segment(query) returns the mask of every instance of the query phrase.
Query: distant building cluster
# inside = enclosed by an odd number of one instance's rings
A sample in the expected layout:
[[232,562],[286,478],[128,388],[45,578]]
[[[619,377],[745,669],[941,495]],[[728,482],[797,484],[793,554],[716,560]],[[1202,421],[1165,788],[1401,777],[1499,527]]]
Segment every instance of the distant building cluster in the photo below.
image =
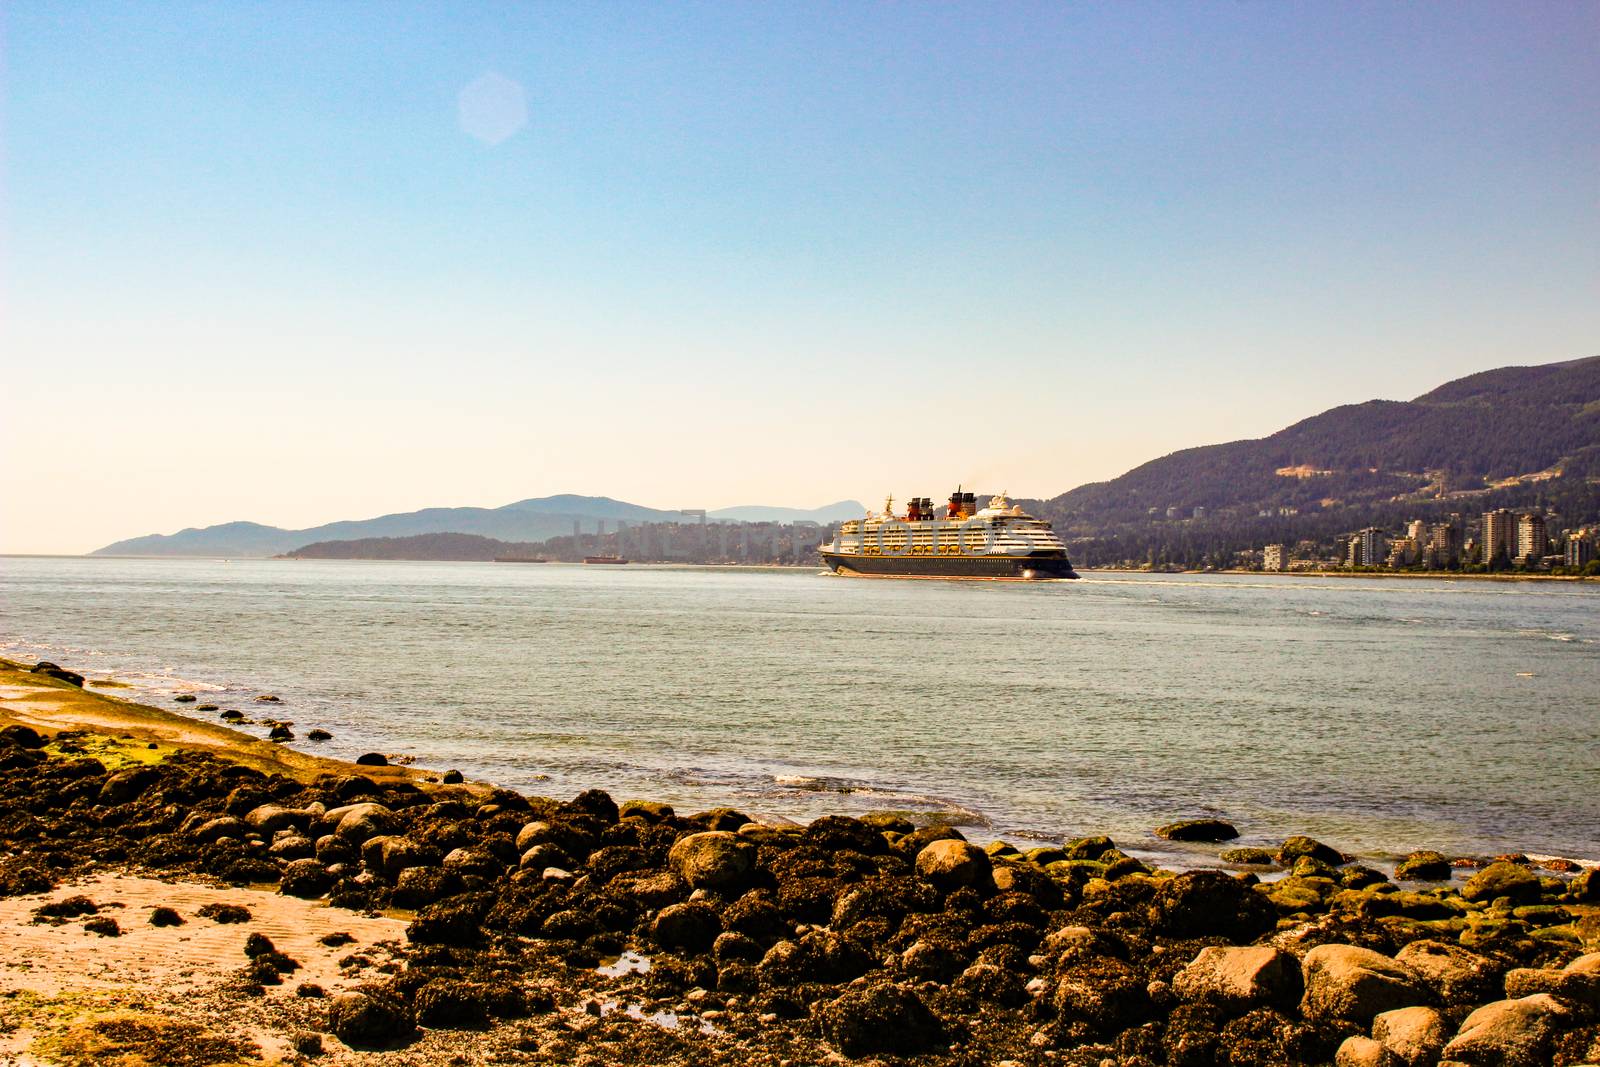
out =
[[1446,521],[1431,523],[1415,518],[1393,534],[1374,525],[1336,539],[1332,556],[1313,542],[1267,545],[1261,550],[1260,565],[1266,571],[1315,570],[1335,568],[1450,570],[1473,569],[1535,571],[1586,567],[1597,558],[1597,530],[1573,529],[1555,532],[1550,517],[1540,512],[1514,512],[1503,508],[1483,513],[1475,523],[1453,513]]
[[610,531],[603,519],[595,532],[584,533],[575,521],[572,536],[547,540],[543,546],[551,558],[573,560],[591,556],[617,556],[639,562],[778,564],[815,564],[817,547],[828,538],[833,528],[808,522],[786,523],[708,522],[704,511],[685,511],[686,522],[629,522],[618,520]]

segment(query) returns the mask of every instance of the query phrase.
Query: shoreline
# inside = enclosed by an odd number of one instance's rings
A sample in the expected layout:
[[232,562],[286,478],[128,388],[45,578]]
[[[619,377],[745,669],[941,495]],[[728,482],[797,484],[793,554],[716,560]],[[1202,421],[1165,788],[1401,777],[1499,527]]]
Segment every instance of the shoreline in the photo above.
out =
[[1108,573],[1142,575],[1174,575],[1193,576],[1216,575],[1238,575],[1273,578],[1355,578],[1378,579],[1393,578],[1436,581],[1479,580],[1506,582],[1537,582],[1600,583],[1598,579],[1576,575],[1440,572],[1319,570],[1311,571],[1267,571],[1242,569],[1165,571],[1106,567],[1102,568],[1083,567],[1078,570],[1087,573]]
[[[1540,1056],[1577,1064],[1600,1035],[1577,1009],[1600,958],[1600,869],[1504,857],[1457,872],[1448,856],[1415,854],[1403,882],[1303,836],[1184,873],[1150,867],[1101,835],[1024,852],[998,841],[979,849],[950,826],[917,826],[895,815],[825,816],[806,826],[764,825],[726,807],[685,816],[651,801],[616,802],[594,789],[565,802],[461,782],[418,768],[365,766],[296,752],[245,734],[0,664],[0,795],[16,814],[0,819],[0,987],[1,1053],[69,1065],[73,1048],[114,1049],[134,1017],[191,1047],[217,1048],[216,1064],[279,1062],[315,1045],[328,1063],[444,1063],[489,1048],[505,1063],[770,1064],[891,1056],[925,1064],[1165,1062],[1166,1050],[1198,1041],[1238,1064],[1322,1063],[1362,1045],[1378,1012],[1340,1000],[1320,960],[1363,951],[1393,970],[1404,995],[1386,1006],[1431,1012],[1458,1054],[1477,1047],[1471,1012],[1543,995]],[[188,962],[199,1000],[162,998],[168,975],[148,923],[165,900],[216,952]],[[289,931],[355,925],[362,914],[392,925],[362,928],[362,950],[338,959]],[[1268,960],[1281,977],[1221,994],[1216,965]],[[223,931],[197,909],[227,898],[253,917]],[[53,951],[98,960],[95,983],[73,964],[40,967]],[[1448,959],[1482,980],[1445,984],[1432,964]],[[1179,826],[1172,834],[1224,838],[1229,826]],[[247,956],[248,932],[276,945]]]

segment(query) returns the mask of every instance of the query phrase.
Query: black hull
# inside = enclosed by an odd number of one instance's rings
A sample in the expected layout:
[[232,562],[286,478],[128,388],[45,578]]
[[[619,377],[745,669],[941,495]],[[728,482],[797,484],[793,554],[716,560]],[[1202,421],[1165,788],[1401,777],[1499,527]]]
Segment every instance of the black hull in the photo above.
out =
[[1074,579],[1078,576],[1065,556],[1035,557],[972,556],[966,555],[936,556],[842,555],[822,551],[823,562],[835,573],[866,577],[1026,580]]

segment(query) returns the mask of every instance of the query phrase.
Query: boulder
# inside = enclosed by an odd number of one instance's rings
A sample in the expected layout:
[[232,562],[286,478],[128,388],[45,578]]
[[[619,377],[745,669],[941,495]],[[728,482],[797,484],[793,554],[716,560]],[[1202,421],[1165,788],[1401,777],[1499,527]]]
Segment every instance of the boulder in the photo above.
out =
[[1519,999],[1540,993],[1546,993],[1576,1005],[1600,1008],[1600,972],[1562,969],[1518,968],[1507,972],[1504,978],[1504,991],[1507,999]]
[[1349,1037],[1339,1046],[1335,1056],[1335,1067],[1399,1067],[1399,1059],[1379,1042],[1371,1038],[1357,1035]]
[[420,909],[443,898],[463,891],[465,887],[460,876],[436,866],[410,866],[399,872],[392,903],[401,908]]
[[366,766],[387,766],[389,761],[385,755],[373,752],[369,752],[358,756],[354,762],[359,765]]
[[1600,868],[1591,867],[1584,870],[1568,883],[1566,891],[1567,899],[1580,903],[1600,903]]
[[419,988],[414,997],[416,1021],[419,1025],[434,1029],[479,1029],[488,1026],[490,990],[481,984],[452,979],[433,979]]
[[1190,964],[1173,979],[1172,989],[1183,1000],[1213,1004],[1227,1010],[1239,1012],[1260,1006],[1293,1008],[1303,995],[1300,964],[1291,954],[1270,946],[1238,947],[1209,946],[1203,949]]
[[315,813],[308,810],[291,808],[274,804],[265,804],[251,809],[244,817],[244,821],[259,833],[269,835],[285,829],[307,829],[315,818]]
[[1112,839],[1104,835],[1095,835],[1067,841],[1064,846],[1065,858],[1073,860],[1098,860],[1103,853],[1116,847]]
[[410,1015],[401,1003],[389,997],[354,991],[336,998],[329,1009],[329,1029],[345,1044],[358,1049],[369,1049],[393,1047],[407,1043],[414,1034],[414,1026]]
[[360,803],[330,810],[326,818],[330,819],[338,813],[339,817],[335,829],[337,836],[358,846],[372,837],[397,833],[400,829],[399,821],[387,807],[376,803]]
[[1395,876],[1396,880],[1427,881],[1447,881],[1451,879],[1453,870],[1449,859],[1441,853],[1429,850],[1413,851],[1395,867]]
[[1237,829],[1231,824],[1223,820],[1211,818],[1202,818],[1179,821],[1159,827],[1153,832],[1158,836],[1171,841],[1216,843],[1236,839],[1239,835]]
[[1301,1003],[1301,1014],[1314,1021],[1342,1020],[1364,1025],[1382,1012],[1426,1003],[1432,999],[1432,992],[1410,968],[1373,950],[1342,944],[1324,944],[1312,949],[1302,961],[1302,975],[1305,991]]
[[714,830],[687,835],[674,843],[669,853],[669,865],[690,887],[718,889],[729,887],[743,880],[755,864],[756,847],[734,833],[722,830]]
[[1072,963],[1063,969],[1052,996],[1052,1004],[1062,1022],[1086,1024],[1093,1031],[1108,1036],[1142,1021],[1150,1008],[1147,980],[1135,969],[1121,960],[1107,957],[1092,957]]
[[250,828],[242,820],[229,816],[224,816],[205,821],[192,832],[200,841],[213,842],[223,838],[243,838],[250,832]]
[[654,939],[665,948],[677,949],[696,954],[708,950],[721,930],[721,923],[714,908],[701,901],[690,901],[671,905],[659,910],[652,924],[651,932]]
[[619,818],[636,818],[653,823],[660,823],[670,820],[674,814],[674,809],[669,805],[664,803],[644,800],[628,800],[619,807]]
[[1276,854],[1272,850],[1256,847],[1244,847],[1222,851],[1219,857],[1223,862],[1236,864],[1258,866],[1277,866]]
[[68,670],[48,661],[39,661],[35,666],[31,668],[29,673],[37,674],[56,679],[81,688],[84,684],[84,678],[81,674]]
[[944,1041],[944,1029],[932,1012],[911,987],[892,984],[882,984],[851,991],[819,1007],[818,1013],[824,1034],[845,1056],[856,1057],[875,1054],[914,1055],[930,1050]]
[[437,851],[421,844],[409,837],[401,835],[382,835],[368,839],[361,848],[362,860],[367,869],[389,881],[395,881],[404,870],[413,867],[437,865],[440,858]]
[[153,785],[160,781],[161,773],[153,767],[141,766],[118,771],[108,776],[102,785],[99,794],[99,803],[103,805],[118,805],[128,803],[136,799]]
[[35,730],[25,725],[19,724],[13,724],[0,729],[0,739],[25,749],[35,750],[45,747],[45,739]]
[[1490,959],[1454,944],[1430,940],[1412,941],[1397,953],[1396,961],[1407,967],[1432,989],[1440,1003],[1452,1007],[1479,1003],[1497,994],[1501,968]]
[[1537,903],[1541,895],[1542,887],[1538,877],[1525,868],[1511,862],[1499,861],[1480,871],[1471,878],[1461,890],[1462,899],[1474,902],[1488,902],[1501,897],[1508,897],[1518,903]]
[[1281,845],[1275,857],[1279,864],[1290,866],[1301,856],[1309,856],[1336,867],[1349,859],[1341,852],[1308,836],[1298,835],[1287,838]]
[[1450,1035],[1443,1016],[1431,1007],[1415,1006],[1381,1013],[1375,1017],[1371,1036],[1392,1053],[1404,1067],[1433,1067]]
[[1551,1062],[1551,1045],[1556,1032],[1570,1014],[1568,1009],[1548,994],[1537,994],[1525,998],[1493,1002],[1477,1009],[1468,1016],[1457,1034],[1443,1049],[1443,1059],[1488,1067],[1543,1067]]
[[322,864],[313,858],[292,861],[283,868],[280,884],[280,892],[286,895],[307,899],[316,899],[325,893],[330,886],[331,880]]
[[991,872],[991,859],[982,849],[963,840],[944,839],[932,842],[917,853],[915,863],[917,873],[940,888],[948,890],[966,886],[982,885],[989,879]]
[[1150,918],[1160,933],[1174,937],[1187,938],[1220,936],[1236,943],[1251,941],[1276,925],[1272,905],[1243,881],[1221,871],[1201,870],[1182,873],[1160,883],[1150,907]]

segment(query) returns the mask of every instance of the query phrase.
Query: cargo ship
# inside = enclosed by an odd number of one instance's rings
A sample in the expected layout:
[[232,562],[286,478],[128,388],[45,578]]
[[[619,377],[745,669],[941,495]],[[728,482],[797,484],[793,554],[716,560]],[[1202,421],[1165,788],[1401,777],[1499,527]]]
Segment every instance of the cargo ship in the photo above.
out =
[[590,565],[621,565],[629,563],[628,559],[613,555],[598,555],[585,557],[582,563]]
[[1002,494],[992,497],[985,508],[978,509],[975,494],[958,489],[941,509],[936,509],[930,498],[912,498],[904,514],[896,515],[891,496],[881,512],[845,522],[831,541],[818,547],[824,563],[836,574],[864,577],[975,579],[1028,581],[1077,578],[1063,545],[1049,522],[1029,515]]

